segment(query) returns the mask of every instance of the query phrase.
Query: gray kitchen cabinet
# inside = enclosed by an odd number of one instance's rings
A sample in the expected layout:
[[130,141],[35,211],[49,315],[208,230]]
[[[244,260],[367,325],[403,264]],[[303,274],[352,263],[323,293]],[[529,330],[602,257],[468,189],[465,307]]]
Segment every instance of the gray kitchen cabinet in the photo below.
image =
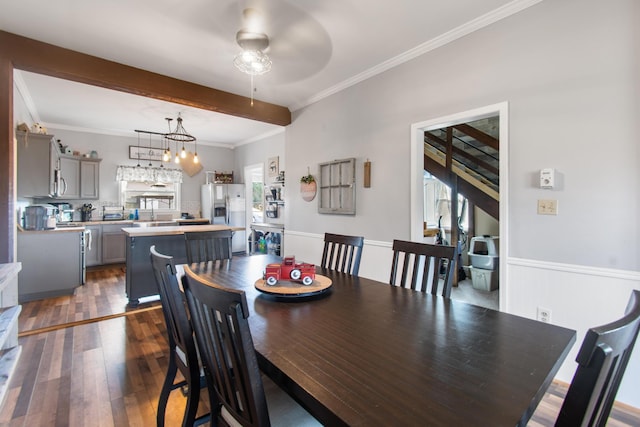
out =
[[85,225],[86,229],[91,231],[91,245],[86,247],[86,266],[88,267],[107,264],[122,263],[126,262],[126,237],[121,228],[128,224],[117,223],[119,224],[105,224]]
[[59,198],[68,199],[99,199],[99,167],[101,159],[80,158],[76,156],[60,155],[60,171],[63,182],[62,186],[64,191]]
[[16,131],[17,153],[17,195],[20,197],[46,197],[53,193],[53,177],[59,154],[56,143],[52,135],[28,133]]
[[115,225],[108,224],[110,225],[102,225],[102,264],[123,263],[126,261],[126,236],[122,229],[123,225],[119,224]]
[[88,267],[102,264],[102,225],[86,225],[85,229],[90,231],[91,233],[90,241],[86,242],[85,257],[86,266]]
[[80,162],[78,158],[70,156],[62,155],[61,154],[59,162],[60,172],[62,180],[62,188],[60,197],[66,199],[80,199]]
[[99,175],[100,159],[80,159],[80,199],[99,199]]
[[64,295],[70,295],[76,287],[82,285],[81,242],[83,231],[56,230],[54,231],[25,231],[17,233],[17,261],[22,263],[22,269],[19,274],[18,299],[22,302]]

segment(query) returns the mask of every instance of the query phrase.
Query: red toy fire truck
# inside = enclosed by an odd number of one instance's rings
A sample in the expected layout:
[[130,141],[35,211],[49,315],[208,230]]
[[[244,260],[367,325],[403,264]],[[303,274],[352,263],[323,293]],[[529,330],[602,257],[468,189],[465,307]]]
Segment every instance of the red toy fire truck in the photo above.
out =
[[264,278],[267,285],[274,286],[280,280],[300,281],[305,285],[311,285],[315,278],[315,265],[308,263],[296,263],[295,258],[296,257],[290,256],[285,258],[281,264],[273,263],[266,266]]

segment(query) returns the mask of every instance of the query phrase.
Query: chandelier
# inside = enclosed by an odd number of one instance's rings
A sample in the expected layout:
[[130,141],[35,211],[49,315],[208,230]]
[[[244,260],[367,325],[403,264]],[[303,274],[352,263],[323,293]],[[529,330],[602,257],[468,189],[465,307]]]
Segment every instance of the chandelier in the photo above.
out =
[[[171,151],[171,141],[175,142],[175,154],[174,163],[179,164],[181,160],[187,158],[187,152],[185,143],[194,143],[193,163],[199,163],[199,158],[197,152],[197,139],[192,135],[187,132],[183,125],[183,120],[179,113],[176,121],[178,122],[174,130],[171,129],[171,124],[172,118],[165,118],[168,126],[168,132],[164,133],[141,130],[135,130],[138,134],[138,142],[140,133],[148,134],[150,139],[149,147],[151,151],[151,135],[159,135],[161,138],[161,148],[163,152],[162,159],[163,162],[169,162],[172,156]],[[181,144],[181,150],[179,150],[178,144]]]

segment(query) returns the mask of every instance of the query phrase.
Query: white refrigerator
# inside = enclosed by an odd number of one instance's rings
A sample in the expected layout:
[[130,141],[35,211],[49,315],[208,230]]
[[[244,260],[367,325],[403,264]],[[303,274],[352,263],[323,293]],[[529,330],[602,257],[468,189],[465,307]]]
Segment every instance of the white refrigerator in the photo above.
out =
[[[245,189],[244,184],[221,184],[209,183],[203,185],[201,189],[201,197],[202,217],[208,219],[213,224],[223,224],[235,227],[241,227],[245,228],[245,211],[246,207],[245,200]],[[234,231],[232,242],[232,252],[246,252],[246,230]]]

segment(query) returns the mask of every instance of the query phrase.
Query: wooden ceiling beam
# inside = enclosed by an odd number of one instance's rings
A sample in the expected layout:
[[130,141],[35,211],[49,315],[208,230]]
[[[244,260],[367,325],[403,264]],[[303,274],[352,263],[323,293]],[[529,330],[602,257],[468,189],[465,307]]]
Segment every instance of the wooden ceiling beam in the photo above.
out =
[[283,126],[291,124],[291,113],[287,107],[255,100],[252,107],[250,98],[162,75],[45,43],[6,32],[0,30],[0,45],[5,56],[10,58],[14,68],[142,96],[230,115]]

